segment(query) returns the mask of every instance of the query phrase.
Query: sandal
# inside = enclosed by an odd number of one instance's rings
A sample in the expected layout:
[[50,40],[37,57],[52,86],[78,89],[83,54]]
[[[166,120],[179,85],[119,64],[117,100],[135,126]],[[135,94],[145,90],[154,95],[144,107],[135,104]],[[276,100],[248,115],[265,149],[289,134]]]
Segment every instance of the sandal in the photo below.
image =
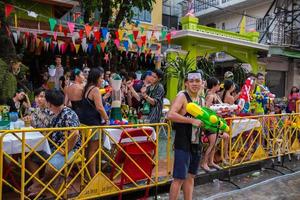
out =
[[216,164],[212,164],[214,165],[209,165],[209,167],[215,168],[217,170],[223,170],[223,168]]
[[207,169],[201,166],[201,169],[205,171],[207,173],[213,172],[213,170],[209,168]]

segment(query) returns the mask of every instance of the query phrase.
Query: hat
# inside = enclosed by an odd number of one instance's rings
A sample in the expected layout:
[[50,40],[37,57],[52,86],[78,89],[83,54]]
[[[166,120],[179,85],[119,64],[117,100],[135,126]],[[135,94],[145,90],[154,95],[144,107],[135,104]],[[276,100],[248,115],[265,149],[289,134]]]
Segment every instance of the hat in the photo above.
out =
[[224,78],[225,79],[230,79],[234,77],[233,73],[231,71],[227,71],[226,73],[225,71]]

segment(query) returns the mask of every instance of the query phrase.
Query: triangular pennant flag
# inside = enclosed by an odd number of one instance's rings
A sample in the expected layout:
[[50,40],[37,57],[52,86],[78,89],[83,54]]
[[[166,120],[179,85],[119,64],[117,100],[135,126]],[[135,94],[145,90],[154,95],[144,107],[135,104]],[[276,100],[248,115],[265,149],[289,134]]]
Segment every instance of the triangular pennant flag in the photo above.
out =
[[88,25],[85,25],[86,36],[89,38],[92,27],[91,26],[87,24]]
[[136,40],[138,36],[139,32],[138,30],[133,30],[134,40]]
[[59,29],[58,27],[59,31],[59,32],[63,32],[63,28],[61,24],[59,24]]
[[75,46],[76,39],[76,36],[74,34],[72,37],[72,41]]
[[129,43],[126,39],[124,42],[123,40],[123,44],[127,52],[128,50]]
[[36,38],[36,47],[40,47],[39,46],[41,40],[38,38]]
[[164,40],[166,36],[167,32],[168,31],[162,30],[161,31],[162,40]]
[[146,36],[141,36],[141,39],[144,45],[146,44]]
[[75,45],[72,43],[68,44],[70,45],[70,51],[73,53],[75,50]]
[[129,34],[128,37],[132,44],[133,40],[134,42],[134,38],[133,34]]
[[152,31],[146,31],[146,35],[147,41],[150,41],[152,36]]
[[64,42],[61,46],[62,50],[61,49],[63,55],[64,54],[65,54],[67,48],[67,44],[65,43]]
[[108,42],[111,36],[109,31],[106,36],[105,41]]
[[100,41],[100,33],[101,32],[98,31],[94,32],[94,36],[96,40],[96,41]]
[[117,47],[118,49],[120,45],[120,40],[119,39],[115,39],[114,42]]
[[50,30],[53,31],[55,27],[55,26],[57,23],[56,19],[52,18],[49,18]]
[[143,41],[140,39],[138,39],[137,42],[138,47],[141,48],[143,44]]
[[171,41],[171,33],[168,33],[166,36],[166,38],[168,42],[169,45]]
[[9,4],[5,4],[5,16],[8,17],[11,13],[13,9],[13,5]]
[[16,32],[12,32],[13,37],[14,39],[14,41],[17,45],[18,40],[17,33]]
[[56,30],[53,34],[54,41],[55,40],[57,40],[57,34]]
[[131,50],[132,48],[133,42],[130,40],[128,40],[129,46]]
[[63,32],[65,36],[66,37],[67,37],[68,31],[67,29],[64,29]]
[[174,29],[172,32],[171,30],[171,35],[175,36],[177,33],[176,29],[175,31]]
[[119,39],[119,31],[115,31],[115,38],[118,39]]
[[159,40],[159,36],[160,38],[161,33],[157,31],[156,32],[155,30],[154,35],[157,40],[158,42]]
[[106,39],[108,31],[108,29],[106,28],[102,28],[101,31],[103,40],[104,39]]
[[105,42],[101,42],[100,45],[103,53],[105,51],[106,43]]
[[91,53],[92,53],[93,45],[94,44],[90,43],[88,45],[88,52]]
[[83,38],[81,43],[83,51],[86,51],[87,47],[86,38]]
[[144,27],[141,27],[140,30],[141,34],[145,33],[144,32]]
[[62,51],[62,45],[64,42],[60,40],[58,40],[58,45],[59,51],[63,52]]
[[104,59],[106,62],[107,64],[109,60],[109,54],[107,53],[105,53],[105,55]]
[[80,44],[75,44],[76,55],[77,53],[78,55],[78,51],[80,47]]
[[72,34],[74,32],[75,24],[76,23],[68,22],[67,23],[67,24],[69,28],[70,33]]
[[96,47],[99,53],[101,52],[101,48],[100,44],[96,44],[98,45]]
[[80,30],[79,33],[80,40],[81,39],[83,38],[83,30]]
[[126,31],[120,29],[118,31],[119,35],[119,39],[121,42],[124,36],[124,32]]

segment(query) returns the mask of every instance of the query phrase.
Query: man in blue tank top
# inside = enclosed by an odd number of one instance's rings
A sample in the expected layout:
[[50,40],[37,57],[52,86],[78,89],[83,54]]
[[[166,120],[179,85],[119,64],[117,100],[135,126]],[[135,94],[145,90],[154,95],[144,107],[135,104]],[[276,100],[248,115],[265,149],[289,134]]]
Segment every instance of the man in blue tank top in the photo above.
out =
[[174,160],[173,177],[174,179],[171,185],[170,189],[169,200],[176,200],[179,195],[181,187],[183,187],[184,199],[187,200],[192,200],[192,196],[194,185],[194,178],[197,173],[199,165],[201,153],[201,144],[200,142],[201,132],[200,128],[203,123],[199,120],[191,117],[186,111],[186,105],[190,102],[197,102],[200,106],[204,103],[199,95],[202,85],[202,79],[201,74],[195,71],[189,73],[185,80],[185,84],[186,90],[180,92],[175,99],[168,114],[168,119],[172,121],[174,126],[173,129],[176,133],[174,143]]

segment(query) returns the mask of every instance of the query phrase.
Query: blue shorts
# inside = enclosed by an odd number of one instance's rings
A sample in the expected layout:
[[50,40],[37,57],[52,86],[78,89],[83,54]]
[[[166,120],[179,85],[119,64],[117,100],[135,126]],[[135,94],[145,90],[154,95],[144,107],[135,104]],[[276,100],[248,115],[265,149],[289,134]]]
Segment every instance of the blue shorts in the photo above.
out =
[[180,149],[175,149],[174,152],[174,163],[173,174],[173,178],[180,179],[185,179],[187,178],[187,174],[189,173],[193,175],[196,175],[198,170],[201,157],[199,154],[193,154],[190,152],[185,151]]
[[[49,160],[49,163],[53,166],[58,170],[59,170],[64,166],[66,162],[65,160],[65,156],[58,152]],[[75,150],[70,150],[72,151],[68,152],[68,161],[72,158],[74,153],[75,153]]]

